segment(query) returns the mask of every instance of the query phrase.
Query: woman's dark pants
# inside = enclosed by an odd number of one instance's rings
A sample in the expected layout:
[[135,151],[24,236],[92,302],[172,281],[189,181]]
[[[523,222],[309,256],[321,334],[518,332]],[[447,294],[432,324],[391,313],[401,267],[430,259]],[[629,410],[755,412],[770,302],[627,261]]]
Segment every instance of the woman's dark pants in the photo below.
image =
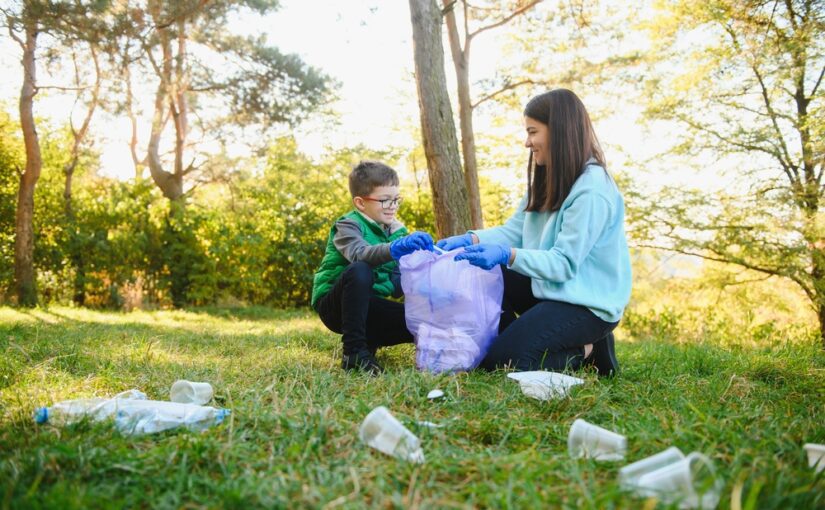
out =
[[520,371],[545,369],[554,371],[573,370],[580,368],[584,360],[584,346],[598,342],[608,336],[618,324],[603,321],[586,307],[553,300],[538,300],[532,293],[530,278],[503,267],[504,281],[503,311],[499,328],[500,333],[493,343],[480,367],[491,370],[501,367],[510,367]]

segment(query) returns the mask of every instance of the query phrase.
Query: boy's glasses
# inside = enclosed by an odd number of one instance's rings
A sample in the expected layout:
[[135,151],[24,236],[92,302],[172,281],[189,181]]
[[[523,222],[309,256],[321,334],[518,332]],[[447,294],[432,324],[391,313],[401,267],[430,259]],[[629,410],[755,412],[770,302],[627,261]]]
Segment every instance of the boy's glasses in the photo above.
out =
[[398,207],[403,201],[403,197],[398,197],[391,199],[376,199],[368,197],[361,197],[362,199],[374,202],[380,202],[382,209],[389,209],[393,207]]

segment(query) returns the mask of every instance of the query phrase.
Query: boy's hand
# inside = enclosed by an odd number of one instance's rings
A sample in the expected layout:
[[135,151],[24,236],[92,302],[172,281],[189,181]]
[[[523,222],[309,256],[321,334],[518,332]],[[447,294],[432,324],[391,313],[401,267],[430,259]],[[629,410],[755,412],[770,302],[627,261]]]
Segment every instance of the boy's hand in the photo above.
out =
[[398,239],[390,243],[390,253],[393,259],[397,260],[406,255],[418,250],[422,250],[433,251],[433,240],[429,233],[418,231]]
[[454,249],[472,245],[473,243],[472,236],[469,232],[465,234],[454,236],[439,240],[436,244],[437,247],[445,251],[450,251]]
[[472,246],[465,247],[464,251],[455,256],[453,260],[466,260],[471,264],[486,270],[492,269],[495,266],[508,263],[511,255],[511,249],[507,246],[496,244],[479,244]]

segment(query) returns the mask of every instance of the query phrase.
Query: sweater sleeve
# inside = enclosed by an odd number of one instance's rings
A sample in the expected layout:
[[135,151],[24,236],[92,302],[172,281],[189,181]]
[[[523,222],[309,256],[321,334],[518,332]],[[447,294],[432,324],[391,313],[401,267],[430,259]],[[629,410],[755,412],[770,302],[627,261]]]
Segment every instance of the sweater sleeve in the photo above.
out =
[[611,215],[610,201],[598,193],[584,193],[575,199],[564,213],[559,233],[553,246],[549,249],[517,249],[514,261],[510,268],[528,277],[555,282],[564,282],[573,278],[581,264],[589,254],[610,221]]
[[363,261],[373,267],[383,264],[392,260],[390,253],[389,243],[383,243],[375,245],[371,245],[366,242],[360,227],[356,221],[347,219],[336,222],[336,232],[333,238],[333,242],[337,250],[351,263],[359,261]]
[[479,243],[490,243],[503,244],[515,248],[520,248],[522,245],[523,227],[525,218],[526,197],[524,197],[519,204],[514,214],[502,225],[481,230],[470,230],[469,232],[475,234],[479,239]]

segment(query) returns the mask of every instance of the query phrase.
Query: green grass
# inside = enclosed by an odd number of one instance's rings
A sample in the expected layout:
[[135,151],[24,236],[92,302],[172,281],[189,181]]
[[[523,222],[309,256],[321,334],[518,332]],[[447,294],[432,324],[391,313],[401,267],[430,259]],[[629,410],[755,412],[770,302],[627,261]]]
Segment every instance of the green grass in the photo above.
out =
[[[0,489],[2,508],[142,507],[151,508],[282,507],[375,508],[653,508],[657,502],[640,500],[620,491],[615,478],[621,464],[569,459],[566,448],[566,434],[574,418],[582,418],[628,436],[628,463],[675,445],[685,452],[701,451],[712,459],[725,486],[719,508],[825,508],[825,472],[817,476],[807,465],[802,446],[805,442],[825,443],[825,356],[819,346],[808,343],[729,344],[708,339],[702,345],[621,337],[617,347],[623,373],[613,380],[599,380],[591,373],[579,374],[587,380],[567,399],[543,403],[528,398],[502,373],[477,373],[437,376],[414,370],[412,346],[398,346],[378,353],[389,372],[377,379],[340,371],[338,339],[312,313],[258,308],[116,313],[56,307],[29,311],[0,308]],[[216,390],[216,405],[233,409],[230,420],[203,433],[176,431],[134,438],[121,436],[109,423],[84,422],[64,428],[34,425],[33,409],[64,399],[108,395],[136,387],[156,399],[167,399],[170,383],[179,378],[212,382]],[[365,447],[357,439],[357,426],[376,405],[386,405],[422,439],[427,462],[420,466],[404,463]],[[444,390],[447,398],[431,403],[425,395],[436,386]],[[446,425],[434,430],[418,427],[417,419]]]

